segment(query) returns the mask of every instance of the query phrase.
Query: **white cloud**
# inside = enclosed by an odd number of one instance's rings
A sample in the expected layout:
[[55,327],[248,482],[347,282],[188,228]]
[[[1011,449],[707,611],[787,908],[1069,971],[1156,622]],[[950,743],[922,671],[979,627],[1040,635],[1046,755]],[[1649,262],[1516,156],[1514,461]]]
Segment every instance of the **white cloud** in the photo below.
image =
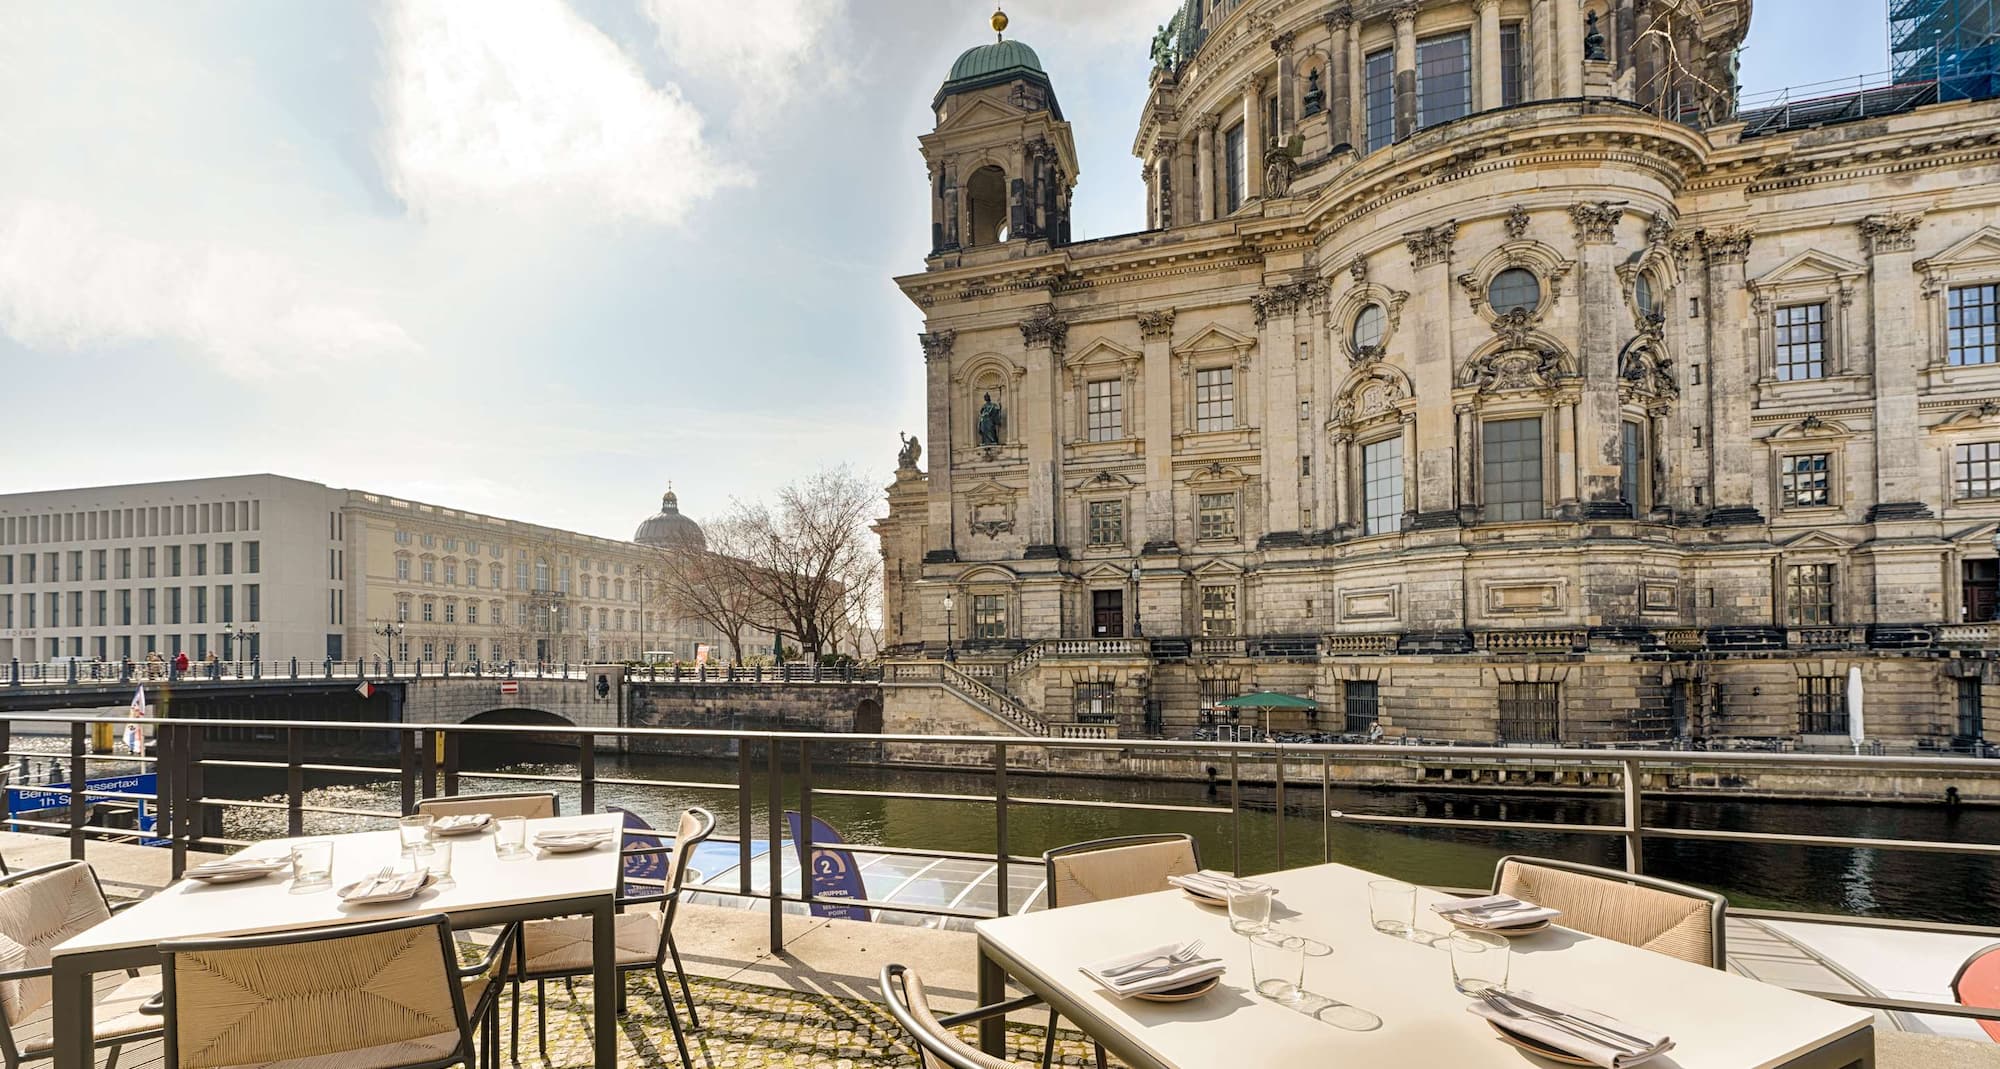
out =
[[718,160],[704,138],[702,116],[672,85],[655,88],[616,44],[557,0],[512,0],[503,4],[468,4],[437,0],[396,0],[386,14],[387,70],[383,98],[386,126],[382,157],[392,190],[417,213],[426,214],[465,204],[533,212],[557,206],[567,213],[678,223],[695,203],[728,186],[747,183],[748,174]]
[[707,0],[641,0],[643,9],[658,28],[660,46],[676,66],[700,78],[724,78],[737,94],[738,113],[764,119],[801,89],[837,88],[846,81],[847,70],[836,58],[842,51],[836,44],[846,16],[846,0],[731,0],[725,4]]
[[420,348],[400,326],[331,292],[323,282],[305,277],[286,259],[251,249],[152,241],[109,230],[86,208],[43,200],[0,201],[0,329],[29,348],[80,350],[106,345],[158,340],[192,347],[228,375],[251,377],[323,367],[328,362],[367,356],[405,356]]

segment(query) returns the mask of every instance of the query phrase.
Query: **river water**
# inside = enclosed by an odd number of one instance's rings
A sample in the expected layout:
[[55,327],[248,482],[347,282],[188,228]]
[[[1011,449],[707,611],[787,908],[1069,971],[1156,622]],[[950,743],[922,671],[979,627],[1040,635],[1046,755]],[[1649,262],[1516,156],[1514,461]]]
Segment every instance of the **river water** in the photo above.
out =
[[[1496,860],[1511,853],[1561,857],[1614,866],[1622,864],[1622,839],[1533,831],[1529,822],[1617,825],[1620,803],[1614,797],[1435,790],[1335,789],[1331,807],[1347,813],[1469,818],[1523,823],[1522,830],[1399,829],[1334,823],[1323,827],[1317,786],[1292,793],[1284,830],[1286,866],[1318,863],[1326,850],[1333,859],[1415,882],[1468,888],[1488,885]],[[1651,874],[1720,890],[1740,906],[2000,925],[2000,865],[1984,859],[1903,851],[1654,840],[1645,843],[1645,869]],[[1252,873],[1278,867],[1278,833],[1268,791],[1247,792],[1239,826],[1223,815],[1035,805],[1023,797],[1192,806],[1228,804],[1226,781],[1212,793],[1205,784],[1010,776],[1009,851],[1032,857],[1055,845],[1121,834],[1179,830],[1196,836],[1206,865]],[[813,811],[853,843],[983,852],[995,849],[995,812],[991,803],[828,796],[821,790],[844,789],[939,794],[991,794],[991,776],[894,769],[840,767],[815,770]],[[1650,801],[1645,818],[1651,825],[1715,830],[1988,843],[2000,841],[2000,809],[1694,798]],[[597,805],[626,807],[662,827],[685,805],[705,805],[718,815],[720,835],[734,835],[738,820],[734,762],[644,755],[599,755]],[[349,775],[310,781],[307,804],[391,812],[399,806],[396,780],[359,781]],[[483,770],[574,777],[573,752],[513,746],[476,764]],[[210,795],[282,801],[282,778],[249,771],[209,775]],[[283,835],[283,813],[239,808],[226,811],[224,830],[233,839]],[[386,823],[345,815],[307,814],[308,833],[333,833]],[[467,792],[546,788],[465,773],[459,790]],[[754,838],[770,835],[762,778],[751,783]],[[605,778],[732,784],[732,789],[611,784]],[[581,795],[575,784],[559,785],[564,812],[577,812]]]

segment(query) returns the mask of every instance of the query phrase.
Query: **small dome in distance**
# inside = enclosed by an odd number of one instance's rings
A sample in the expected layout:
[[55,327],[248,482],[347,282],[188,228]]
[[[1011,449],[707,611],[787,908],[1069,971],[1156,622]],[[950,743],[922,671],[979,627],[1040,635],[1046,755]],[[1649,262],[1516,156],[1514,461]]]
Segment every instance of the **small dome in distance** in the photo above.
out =
[[633,537],[635,543],[657,548],[688,546],[698,549],[706,549],[705,536],[699,524],[679,512],[677,494],[669,489],[663,496],[660,511],[641,523]]

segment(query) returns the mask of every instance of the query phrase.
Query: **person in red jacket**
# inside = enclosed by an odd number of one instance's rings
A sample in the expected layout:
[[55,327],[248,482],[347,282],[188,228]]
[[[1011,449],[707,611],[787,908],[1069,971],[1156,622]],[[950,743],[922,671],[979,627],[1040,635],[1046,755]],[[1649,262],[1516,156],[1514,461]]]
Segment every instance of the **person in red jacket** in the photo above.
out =
[[176,673],[180,674],[184,674],[188,671],[190,662],[187,654],[185,650],[176,654],[173,662]]

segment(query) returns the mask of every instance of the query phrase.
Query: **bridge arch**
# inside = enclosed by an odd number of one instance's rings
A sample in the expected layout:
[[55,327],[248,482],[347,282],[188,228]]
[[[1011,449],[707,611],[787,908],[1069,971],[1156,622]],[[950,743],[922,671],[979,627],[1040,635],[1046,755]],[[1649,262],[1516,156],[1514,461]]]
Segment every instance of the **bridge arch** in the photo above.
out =
[[473,732],[460,735],[460,759],[465,768],[493,767],[517,761],[539,759],[535,751],[551,751],[548,756],[556,758],[558,750],[566,761],[575,754],[576,737],[569,733],[579,725],[566,716],[544,710],[524,707],[500,707],[486,710],[467,717],[461,723],[467,725],[497,725],[550,728],[549,733],[511,734],[504,736]]

